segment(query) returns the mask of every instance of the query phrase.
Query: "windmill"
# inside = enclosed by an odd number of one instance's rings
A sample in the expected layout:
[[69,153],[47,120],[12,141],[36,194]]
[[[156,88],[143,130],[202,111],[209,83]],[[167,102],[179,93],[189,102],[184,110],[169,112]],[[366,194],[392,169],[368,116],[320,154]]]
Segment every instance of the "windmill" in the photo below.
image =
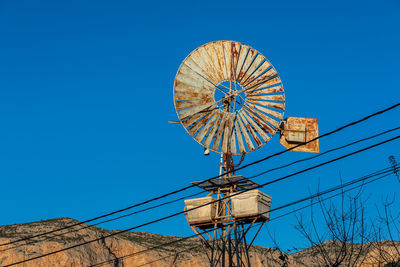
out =
[[[316,119],[289,117],[284,120],[285,96],[281,79],[273,66],[260,52],[245,44],[233,41],[214,41],[198,47],[187,56],[181,64],[175,78],[173,93],[174,104],[180,123],[191,137],[203,147],[206,155],[211,151],[221,154],[220,175],[217,179],[192,182],[197,186],[209,192],[207,197],[185,200],[185,216],[190,226],[209,250],[208,256],[211,266],[250,266],[249,249],[264,223],[268,221],[271,202],[271,197],[259,190],[259,185],[247,178],[235,174],[234,155],[241,155],[241,162],[245,154],[260,148],[268,142],[279,131],[281,135],[281,144],[288,148],[296,146],[318,136],[318,123]],[[295,151],[318,152],[319,148],[318,140],[296,148]],[[255,233],[249,240],[249,230],[257,226]]]

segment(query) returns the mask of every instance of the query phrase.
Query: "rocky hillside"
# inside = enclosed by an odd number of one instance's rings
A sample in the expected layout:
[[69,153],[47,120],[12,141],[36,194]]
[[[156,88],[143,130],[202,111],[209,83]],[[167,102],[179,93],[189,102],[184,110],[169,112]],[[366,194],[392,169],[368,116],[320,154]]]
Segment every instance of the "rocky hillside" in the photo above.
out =
[[[84,228],[78,231],[65,230],[63,235],[52,234],[44,239],[39,237],[33,240],[43,240],[35,243],[29,241],[12,244],[0,247],[0,266],[4,266],[48,253],[98,238],[98,241],[64,251],[45,257],[17,265],[26,267],[31,266],[116,266],[178,266],[182,267],[209,266],[208,259],[205,252],[198,239],[192,238],[168,245],[159,246],[182,238],[178,237],[159,235],[142,232],[128,232],[108,238],[101,238],[114,232],[100,228],[81,225],[73,229]],[[252,266],[318,266],[317,260],[318,248],[311,248],[292,254],[286,254],[269,248],[253,247],[250,253]],[[69,218],[59,218],[50,220],[16,225],[0,226],[0,245],[11,241],[61,228],[78,222]],[[371,246],[365,254],[365,262],[360,266],[379,266],[374,264],[378,258],[382,258],[379,251]],[[383,247],[391,253],[397,255],[395,249],[389,244],[381,243]],[[331,242],[323,245],[333,246]],[[381,259],[380,266],[385,264]]]
[[[128,232],[104,239],[102,237],[114,232],[96,227],[90,227],[81,224],[73,229],[85,228],[79,231],[63,230],[68,233],[62,235],[52,234],[44,239],[39,237],[33,240],[45,240],[37,243],[22,242],[23,246],[18,243],[0,247],[0,267],[16,262],[75,245],[90,240],[99,238],[99,241],[87,244],[52,255],[22,264],[19,266],[90,266],[99,263],[108,262],[100,266],[187,266],[209,266],[208,259],[200,242],[197,238],[192,238],[169,245],[159,246],[182,238],[178,237],[159,235],[142,232]],[[60,218],[24,224],[0,226],[0,244],[61,228],[79,222],[69,218]],[[280,253],[268,248],[254,247],[251,252],[251,260],[254,266],[281,266]],[[158,246],[158,248],[150,249]]]

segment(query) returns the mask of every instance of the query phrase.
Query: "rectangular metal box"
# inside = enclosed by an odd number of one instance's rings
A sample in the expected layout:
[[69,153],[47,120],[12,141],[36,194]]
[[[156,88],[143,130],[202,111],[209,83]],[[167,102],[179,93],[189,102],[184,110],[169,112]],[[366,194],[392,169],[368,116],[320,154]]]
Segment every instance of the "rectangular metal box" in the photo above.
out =
[[288,130],[287,135],[287,142],[292,143],[303,143],[307,141],[306,138],[306,130],[305,125],[296,125],[298,126],[296,130]]
[[[190,225],[203,224],[210,222],[212,222],[216,214],[216,210],[217,202],[206,205],[206,204],[217,200],[210,196],[206,197],[192,199],[188,199],[184,201],[185,205],[185,215],[187,220]],[[198,209],[192,209],[196,207]]]
[[260,214],[260,218],[267,221],[269,220],[270,215],[269,211],[270,211],[271,202],[272,198],[268,195],[259,190],[251,190],[231,197],[232,207],[232,216],[236,218],[241,218],[245,219],[250,217],[259,216]]
[[287,117],[283,125],[283,129],[281,129],[281,134],[280,141],[283,146],[288,149],[292,149],[292,151],[304,152],[317,153],[319,152],[319,139],[309,143],[299,146],[298,145],[309,141],[314,139],[318,137],[318,119],[310,118],[291,117]]

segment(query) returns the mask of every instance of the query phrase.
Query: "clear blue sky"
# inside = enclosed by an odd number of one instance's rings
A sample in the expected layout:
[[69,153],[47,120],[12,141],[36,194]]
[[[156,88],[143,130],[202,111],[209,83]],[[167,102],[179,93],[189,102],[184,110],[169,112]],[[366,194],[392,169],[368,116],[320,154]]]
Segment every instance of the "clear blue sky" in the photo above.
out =
[[[192,181],[214,176],[218,171],[218,155],[202,156],[202,147],[192,140],[180,125],[170,125],[167,121],[176,119],[172,96],[173,79],[181,61],[196,47],[212,40],[236,40],[254,47],[270,60],[282,78],[286,95],[286,116],[318,117],[321,134],[400,101],[399,63],[400,59],[400,1],[261,1],[257,2],[179,1],[10,1],[0,0],[0,170],[2,205],[0,216],[0,224],[20,223],[65,216],[82,220],[133,204],[187,185]],[[395,155],[400,163],[399,141],[263,189],[273,198],[273,208],[315,192],[319,178],[322,189],[339,183],[339,171],[345,181],[388,166],[388,155]],[[321,151],[400,125],[400,111],[396,110],[320,141]],[[293,230],[294,216],[288,217],[268,224],[284,248],[301,244],[301,237]],[[174,205],[105,225],[109,229],[122,229],[183,209],[183,201]],[[366,188],[365,196],[369,196],[369,215],[375,216],[374,202],[379,204],[383,197],[398,190],[400,186],[393,177]],[[174,235],[188,235],[192,233],[184,218],[179,217],[141,229],[150,232]],[[293,152],[239,172],[248,177],[262,170],[308,156],[307,154]],[[277,135],[269,144],[246,157],[245,164],[281,150]],[[267,175],[256,180],[260,183],[288,174],[309,165],[309,163]],[[255,244],[271,246],[268,236],[263,232]],[[315,163],[341,154],[337,153]]]

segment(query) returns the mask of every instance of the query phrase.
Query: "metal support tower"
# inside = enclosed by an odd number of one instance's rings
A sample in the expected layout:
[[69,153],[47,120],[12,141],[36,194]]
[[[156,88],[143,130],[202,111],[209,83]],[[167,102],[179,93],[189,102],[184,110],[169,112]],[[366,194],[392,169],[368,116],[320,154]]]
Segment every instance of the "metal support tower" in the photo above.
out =
[[[203,244],[209,251],[207,255],[209,259],[211,267],[221,266],[238,267],[250,266],[250,258],[249,249],[266,221],[261,215],[255,216],[238,218],[232,217],[232,202],[230,196],[235,193],[241,191],[259,187],[259,185],[242,176],[235,176],[232,155],[226,154],[221,156],[220,173],[228,173],[221,177],[210,181],[198,182],[192,182],[201,188],[210,192],[209,195],[216,195],[217,200],[216,214],[215,218],[211,223],[197,224],[189,224],[194,232],[199,236]],[[262,222],[257,228],[255,233],[248,242],[249,229],[255,228],[255,222]]]

